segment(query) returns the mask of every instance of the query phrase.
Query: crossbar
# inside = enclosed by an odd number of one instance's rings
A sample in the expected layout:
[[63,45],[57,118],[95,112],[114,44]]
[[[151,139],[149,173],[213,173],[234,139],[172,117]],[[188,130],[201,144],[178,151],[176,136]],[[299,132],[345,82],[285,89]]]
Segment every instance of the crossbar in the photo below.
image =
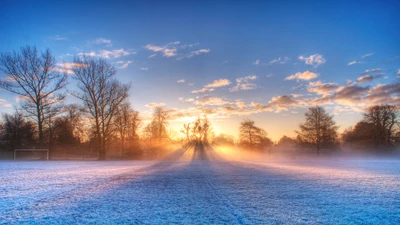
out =
[[50,159],[49,158],[49,149],[15,149],[14,152],[14,160],[16,160],[16,153],[19,152],[46,152],[46,157],[47,155],[46,160]]

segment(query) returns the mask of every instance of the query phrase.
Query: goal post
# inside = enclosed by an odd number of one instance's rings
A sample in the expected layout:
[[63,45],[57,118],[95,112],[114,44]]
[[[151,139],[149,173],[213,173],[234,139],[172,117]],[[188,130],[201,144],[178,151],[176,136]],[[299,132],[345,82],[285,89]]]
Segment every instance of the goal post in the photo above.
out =
[[29,155],[33,156],[31,155],[38,157],[37,155],[39,155],[36,153],[41,153],[41,156],[39,156],[39,159],[43,159],[43,156],[45,156],[45,160],[48,160],[49,158],[49,149],[14,149],[14,160],[18,159],[17,158],[17,154],[18,152],[27,154],[32,153]]

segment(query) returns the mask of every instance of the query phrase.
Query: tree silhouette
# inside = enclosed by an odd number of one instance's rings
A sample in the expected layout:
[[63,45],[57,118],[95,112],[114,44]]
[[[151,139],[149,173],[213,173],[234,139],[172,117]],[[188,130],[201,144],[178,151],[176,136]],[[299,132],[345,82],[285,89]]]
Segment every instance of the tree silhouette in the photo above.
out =
[[144,132],[150,142],[158,144],[162,143],[168,140],[169,140],[168,129],[167,129],[169,117],[168,112],[165,108],[161,107],[156,107],[154,110],[153,114],[153,118],[151,122],[145,127]]
[[262,149],[267,146],[271,146],[272,145],[272,141],[267,137],[267,134],[265,130],[256,126],[254,121],[247,119],[242,122],[241,122],[239,130],[239,141],[241,145],[247,147],[251,149]]
[[138,150],[139,146],[139,139],[138,130],[141,122],[139,116],[139,112],[133,110],[129,102],[125,102],[120,105],[119,106],[116,114],[113,123],[115,127],[116,133],[120,143],[122,155],[122,157],[129,157],[134,154],[133,151]]
[[319,155],[321,147],[329,146],[335,144],[337,140],[337,130],[338,128],[333,120],[333,116],[331,116],[327,113],[325,111],[322,107],[317,106],[315,107],[310,107],[306,113],[305,112],[306,122],[300,125],[300,131],[296,131],[300,136],[301,140],[312,145],[316,148],[318,156]]
[[23,114],[16,110],[14,114],[3,114],[1,119],[5,122],[0,126],[1,130],[1,139],[3,143],[5,143],[7,149],[12,150],[23,147],[28,144],[35,144],[34,134],[35,136],[35,130],[34,125],[30,121],[26,121]]
[[77,88],[81,91],[73,93],[73,95],[82,100],[86,109],[89,113],[92,122],[94,126],[99,156],[99,160],[106,160],[106,148],[113,131],[112,122],[120,104],[128,97],[128,93],[130,88],[130,84],[125,84],[121,83],[114,78],[116,74],[116,69],[107,61],[101,58],[97,58],[86,56],[75,57],[72,69],[75,75],[74,77],[79,83]]
[[58,104],[65,98],[66,94],[59,92],[67,85],[67,74],[56,67],[57,63],[50,50],[48,49],[40,54],[37,50],[35,46],[26,46],[21,48],[20,52],[4,53],[0,53],[0,69],[8,76],[0,80],[0,87],[8,91],[18,95],[24,100],[21,103],[22,108],[31,116],[35,119],[37,123],[39,144],[43,144],[44,132],[44,123],[53,117],[59,110]]
[[392,138],[394,134],[395,130],[395,124],[400,125],[399,116],[399,110],[396,106],[388,105],[380,105],[378,106],[374,106],[367,108],[363,114],[363,121],[370,124],[373,127],[371,127],[373,135],[372,136],[375,147],[382,146],[388,146],[392,144]]
[[354,147],[364,148],[373,146],[374,148],[383,147],[389,147],[394,145],[396,141],[395,139],[396,132],[396,128],[400,127],[399,114],[399,110],[397,107],[389,105],[380,105],[378,106],[372,106],[366,109],[363,115],[363,120],[357,123],[353,128],[347,129],[343,132],[342,137],[343,143]]

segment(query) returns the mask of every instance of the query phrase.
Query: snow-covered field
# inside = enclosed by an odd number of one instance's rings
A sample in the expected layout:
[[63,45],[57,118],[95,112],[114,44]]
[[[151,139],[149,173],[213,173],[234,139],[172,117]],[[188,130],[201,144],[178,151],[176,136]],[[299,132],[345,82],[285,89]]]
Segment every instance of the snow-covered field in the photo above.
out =
[[308,159],[243,161],[213,160],[215,153],[194,154],[192,149],[182,155],[175,157],[162,161],[119,161],[97,162],[80,161],[70,162],[65,161],[33,162],[0,162],[0,224],[186,224],[372,224],[400,224],[400,159],[365,159]]

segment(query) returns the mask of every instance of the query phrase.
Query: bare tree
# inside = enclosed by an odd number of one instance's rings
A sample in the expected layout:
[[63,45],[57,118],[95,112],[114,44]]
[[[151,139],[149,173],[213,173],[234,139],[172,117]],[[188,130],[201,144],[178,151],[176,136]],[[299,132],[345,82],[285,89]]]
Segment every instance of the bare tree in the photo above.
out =
[[37,122],[39,144],[43,144],[44,130],[44,123],[58,111],[57,105],[65,98],[66,94],[59,92],[67,85],[67,74],[56,67],[56,61],[49,49],[39,54],[35,46],[26,46],[21,48],[20,52],[6,53],[0,54],[0,70],[6,74],[6,77],[0,80],[0,87],[8,91],[18,95],[23,99],[21,106],[27,112],[29,116],[33,116]]
[[[114,119],[114,124],[117,134],[117,138],[119,138],[121,149],[122,157],[126,157],[133,153],[132,151],[137,149],[139,146],[139,139],[138,130],[141,122],[139,116],[139,112],[133,110],[131,106],[128,102],[123,102],[118,108],[116,115]],[[127,141],[127,146],[126,144]]]
[[245,146],[250,148],[251,149],[261,149],[264,147],[272,145],[272,141],[267,137],[267,134],[265,130],[256,126],[254,121],[247,119],[242,122],[241,122],[239,130],[239,141],[242,146]]
[[181,128],[180,132],[185,135],[186,139],[186,141],[188,144],[191,140],[191,123],[186,123],[188,124],[184,124],[182,130]]
[[300,125],[300,131],[295,131],[300,135],[300,139],[305,142],[315,146],[318,155],[319,155],[321,147],[335,144],[337,140],[337,130],[338,128],[333,120],[333,116],[331,116],[327,113],[325,111],[322,107],[317,106],[315,107],[310,107],[305,114],[306,118],[306,122]]
[[106,150],[110,135],[113,131],[112,122],[119,105],[128,97],[128,93],[130,88],[130,84],[123,84],[115,79],[116,69],[110,63],[103,59],[86,56],[75,57],[72,69],[75,75],[75,78],[79,83],[78,87],[81,91],[74,93],[75,96],[83,101],[84,105],[88,111],[93,122],[99,154],[99,160],[106,160]]
[[167,127],[168,125],[168,120],[169,118],[168,111],[162,107],[156,107],[154,110],[152,122],[146,126],[144,130],[145,134],[149,140],[150,139],[153,143],[155,141],[159,144],[169,139]]
[[376,147],[381,146],[386,146],[391,145],[393,141],[392,138],[395,132],[395,125],[400,124],[399,115],[399,108],[395,106],[389,105],[380,105],[378,106],[374,106],[367,108],[363,114],[363,121],[371,125],[371,133],[372,139]]

